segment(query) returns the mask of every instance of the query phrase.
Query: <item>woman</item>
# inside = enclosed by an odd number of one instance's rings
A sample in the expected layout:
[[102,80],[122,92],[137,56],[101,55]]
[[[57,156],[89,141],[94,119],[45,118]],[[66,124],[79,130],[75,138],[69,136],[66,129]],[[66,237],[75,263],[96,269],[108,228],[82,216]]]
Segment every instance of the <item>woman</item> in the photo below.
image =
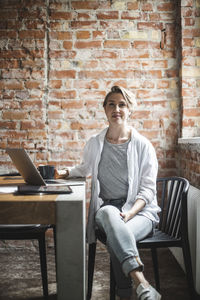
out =
[[110,91],[106,96],[103,105],[109,126],[96,136],[92,137],[86,145],[84,149],[83,161],[79,166],[63,171],[57,171],[57,178],[92,175],[92,188],[87,229],[87,234],[88,242],[91,243],[95,241],[95,229],[97,227],[105,233],[107,238],[107,246],[110,253],[113,264],[117,288],[117,293],[121,300],[126,300],[130,299],[132,292],[132,281],[134,281],[138,299],[142,300],[147,299],[161,299],[160,294],[148,283],[143,274],[143,265],[140,259],[137,247],[136,242],[151,234],[155,225],[159,220],[157,214],[160,210],[157,204],[156,195],[157,160],[154,148],[148,140],[142,136],[133,128],[128,125],[128,120],[135,103],[134,95],[130,91],[118,86],[113,86]]

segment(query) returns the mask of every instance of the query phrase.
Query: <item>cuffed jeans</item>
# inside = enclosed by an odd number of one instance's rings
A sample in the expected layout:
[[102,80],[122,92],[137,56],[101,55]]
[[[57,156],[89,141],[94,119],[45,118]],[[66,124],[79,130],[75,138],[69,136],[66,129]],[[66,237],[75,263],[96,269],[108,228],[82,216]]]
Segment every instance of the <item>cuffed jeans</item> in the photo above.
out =
[[107,240],[106,244],[111,257],[113,269],[115,277],[117,289],[117,295],[120,297],[130,297],[132,293],[132,281],[129,275],[130,272],[136,269],[143,271],[144,266],[140,259],[139,254],[137,247],[136,242],[146,237],[152,232],[153,228],[153,224],[151,220],[144,216],[137,215],[125,223],[120,214],[120,210],[116,207],[111,205],[107,205],[102,207],[97,211],[95,219],[98,227],[101,230],[106,234]]

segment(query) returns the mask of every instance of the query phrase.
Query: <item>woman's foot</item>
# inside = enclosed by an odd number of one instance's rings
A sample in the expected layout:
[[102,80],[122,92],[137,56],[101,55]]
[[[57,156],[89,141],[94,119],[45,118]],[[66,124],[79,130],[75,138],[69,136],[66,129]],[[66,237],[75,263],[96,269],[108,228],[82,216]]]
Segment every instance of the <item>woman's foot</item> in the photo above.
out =
[[141,300],[160,300],[161,298],[161,296],[151,285],[145,286],[141,283],[137,288],[136,290],[137,296],[138,299]]

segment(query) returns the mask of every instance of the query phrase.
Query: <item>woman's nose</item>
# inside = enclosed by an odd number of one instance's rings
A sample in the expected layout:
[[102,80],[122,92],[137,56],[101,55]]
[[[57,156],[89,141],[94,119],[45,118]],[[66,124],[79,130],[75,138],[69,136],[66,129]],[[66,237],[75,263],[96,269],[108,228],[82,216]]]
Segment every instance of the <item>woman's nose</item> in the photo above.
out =
[[120,109],[118,105],[115,105],[115,111],[119,111]]

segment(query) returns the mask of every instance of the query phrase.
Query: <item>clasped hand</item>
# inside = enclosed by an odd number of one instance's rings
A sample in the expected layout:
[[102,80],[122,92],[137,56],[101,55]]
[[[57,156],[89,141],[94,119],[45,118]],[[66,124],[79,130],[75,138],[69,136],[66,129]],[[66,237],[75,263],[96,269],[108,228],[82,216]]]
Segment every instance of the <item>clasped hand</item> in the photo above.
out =
[[126,212],[121,212],[120,215],[126,224],[126,222],[127,222],[133,217],[130,211]]

